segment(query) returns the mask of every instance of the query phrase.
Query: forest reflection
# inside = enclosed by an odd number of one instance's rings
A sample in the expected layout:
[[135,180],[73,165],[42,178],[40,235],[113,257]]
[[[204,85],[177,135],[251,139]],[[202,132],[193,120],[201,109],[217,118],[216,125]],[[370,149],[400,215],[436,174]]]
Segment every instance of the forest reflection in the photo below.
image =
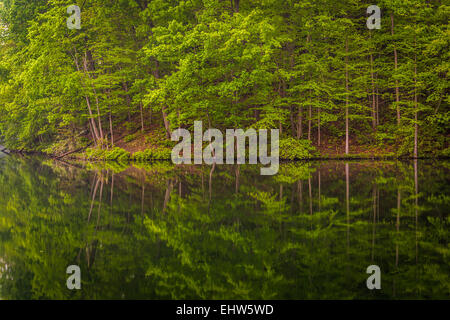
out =
[[[260,176],[258,166],[175,166],[167,162],[138,165],[72,163],[14,156],[0,159],[0,297],[7,299],[353,299],[422,299],[427,298],[446,299],[450,296],[449,263],[449,161],[373,162],[293,162],[281,164],[279,174],[272,177]],[[66,268],[74,263],[82,269],[82,291],[71,291],[66,288]],[[379,265],[382,272],[382,290],[368,290],[366,285],[368,265]]]

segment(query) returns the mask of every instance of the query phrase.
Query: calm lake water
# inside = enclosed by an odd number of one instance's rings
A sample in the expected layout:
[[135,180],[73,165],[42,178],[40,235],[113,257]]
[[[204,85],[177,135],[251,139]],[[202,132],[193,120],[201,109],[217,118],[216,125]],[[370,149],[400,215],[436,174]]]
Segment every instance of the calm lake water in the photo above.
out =
[[[346,162],[336,161],[287,163],[281,165],[279,174],[273,177],[261,176],[258,166],[175,166],[168,162],[139,165],[68,163],[39,158],[10,156],[0,158],[0,297],[4,299],[356,299],[450,299],[450,254],[449,245],[450,223],[450,161],[386,162]],[[76,264],[81,268],[82,290],[68,291],[66,268]],[[366,268],[377,264],[381,270],[381,289],[370,291],[366,285]]]

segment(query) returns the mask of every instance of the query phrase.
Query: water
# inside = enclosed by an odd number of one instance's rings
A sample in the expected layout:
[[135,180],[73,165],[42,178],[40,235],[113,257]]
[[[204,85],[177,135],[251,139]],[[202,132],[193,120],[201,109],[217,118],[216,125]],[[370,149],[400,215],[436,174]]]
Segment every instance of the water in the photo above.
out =
[[[387,162],[318,162],[282,164],[279,174],[273,177],[260,176],[258,166],[194,166],[176,167],[167,162],[137,165],[65,163],[51,160],[15,157],[0,158],[0,297],[4,299],[353,299],[448,299],[450,295],[449,207],[450,203],[449,161]],[[82,290],[69,291],[66,286],[68,265],[77,265],[81,268]],[[368,290],[366,268],[377,264],[381,270],[381,290]]]

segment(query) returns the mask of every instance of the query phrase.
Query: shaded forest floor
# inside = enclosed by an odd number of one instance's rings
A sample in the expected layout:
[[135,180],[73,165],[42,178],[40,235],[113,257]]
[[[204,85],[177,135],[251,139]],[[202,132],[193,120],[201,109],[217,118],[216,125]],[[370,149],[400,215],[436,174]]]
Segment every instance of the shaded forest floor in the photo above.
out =
[[[378,146],[374,144],[362,144],[357,141],[354,137],[349,137],[349,151],[350,157],[360,157],[364,158],[381,157],[391,157],[395,156],[395,147],[388,145]],[[340,142],[335,139],[325,135],[322,139],[320,147],[317,142],[313,140],[314,142],[313,144],[321,158],[336,158],[347,157],[345,151],[345,141]]]
[[[316,150],[312,158],[322,158],[327,159],[355,157],[356,158],[374,158],[395,157],[395,146],[391,146],[387,145],[379,146],[368,144],[362,144],[353,137],[350,137],[350,145],[349,147],[350,155],[345,155],[345,140],[333,137],[323,134],[321,137],[321,142],[319,147],[316,135],[312,135],[312,144]],[[166,147],[174,143],[167,139],[163,129],[157,125],[154,125],[142,132],[141,130],[134,130],[130,131],[123,128],[114,135],[122,138],[114,145],[132,154],[150,149],[156,149],[162,147]]]
[[[114,149],[119,149],[119,157],[124,153],[129,154],[129,160],[136,160],[135,154],[141,161],[149,160],[157,153],[156,159],[170,159],[171,150],[176,143],[169,140],[166,136],[165,129],[156,121],[149,125],[149,119],[145,119],[147,124],[144,131],[136,123],[140,123],[140,119],[133,117],[127,121],[115,126],[114,135]],[[399,147],[392,143],[378,143],[373,139],[354,132],[349,136],[349,155],[346,155],[345,148],[345,136],[339,137],[323,130],[319,144],[317,132],[311,132],[311,145],[315,148],[306,159],[377,159],[408,158],[408,155],[400,156],[398,152]],[[42,152],[54,158],[68,158],[84,160],[106,160],[108,153],[115,151],[110,147],[106,149],[104,153],[98,153],[94,150],[101,150],[93,145],[87,132],[82,136],[78,136],[76,140],[68,136],[56,142],[51,146]],[[434,154],[423,155],[427,157],[434,157]],[[27,150],[32,153],[41,149],[34,150]],[[307,139],[307,134],[305,134],[303,139]],[[107,141],[111,141],[110,134]],[[115,158],[107,160],[114,160]]]
[[140,151],[144,151],[148,149],[154,149],[160,147],[161,143],[166,140],[168,141],[165,136],[163,131],[157,126],[151,126],[150,129],[146,129],[143,133],[141,130],[137,130],[131,131],[122,129],[116,136],[123,137],[115,143],[115,146],[123,149],[133,154]]

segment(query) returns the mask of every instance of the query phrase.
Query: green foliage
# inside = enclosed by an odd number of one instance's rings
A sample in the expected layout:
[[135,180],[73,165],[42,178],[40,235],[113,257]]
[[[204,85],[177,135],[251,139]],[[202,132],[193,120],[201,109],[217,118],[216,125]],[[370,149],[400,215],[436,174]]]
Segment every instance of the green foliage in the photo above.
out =
[[280,139],[279,143],[280,145],[280,158],[284,160],[298,160],[310,158],[312,156],[315,149],[313,145],[312,147],[311,141],[307,140],[297,140],[291,137],[288,138]]
[[[166,136],[176,128],[189,128],[197,119],[214,128],[279,128],[292,139],[283,145],[293,146],[292,138],[319,146],[319,138],[330,146],[343,145],[349,136],[349,143],[369,149],[375,143],[381,149],[388,147],[397,155],[411,156],[416,144],[420,156],[445,154],[449,144],[449,69],[448,4],[412,0],[402,3],[395,1],[381,1],[382,29],[369,31],[366,26],[367,2],[358,0],[282,1],[219,1],[122,1],[100,0],[82,5],[82,30],[68,30],[66,25],[68,0],[6,0],[0,11],[0,138],[10,149],[45,150],[75,136],[81,136],[96,145],[112,145],[110,136],[116,136],[119,127],[133,133],[140,129],[161,131],[162,137],[146,143],[168,147],[172,146]],[[304,158],[308,149],[295,146],[296,152],[284,151],[286,158]],[[135,136],[130,134],[124,141],[131,142]]]
[[438,154],[438,155],[443,157],[450,158],[450,147],[447,148],[443,150],[439,153]]
[[120,162],[127,161],[129,160],[131,156],[129,152],[118,147],[117,147],[110,149],[90,148],[86,149],[85,153],[88,159],[97,160],[116,161]]
[[155,149],[148,149],[134,153],[132,157],[134,161],[142,162],[154,160],[170,160],[171,158],[171,149],[157,148]]
[[107,151],[104,158],[106,160],[116,160],[120,162],[123,161],[129,160],[130,156],[130,153],[118,147],[116,147],[112,149]]
[[169,139],[166,138],[165,134],[163,129],[159,130],[157,130],[153,131],[150,135],[145,136],[144,140],[146,144],[153,146],[173,148],[175,144],[175,142],[173,142]]

